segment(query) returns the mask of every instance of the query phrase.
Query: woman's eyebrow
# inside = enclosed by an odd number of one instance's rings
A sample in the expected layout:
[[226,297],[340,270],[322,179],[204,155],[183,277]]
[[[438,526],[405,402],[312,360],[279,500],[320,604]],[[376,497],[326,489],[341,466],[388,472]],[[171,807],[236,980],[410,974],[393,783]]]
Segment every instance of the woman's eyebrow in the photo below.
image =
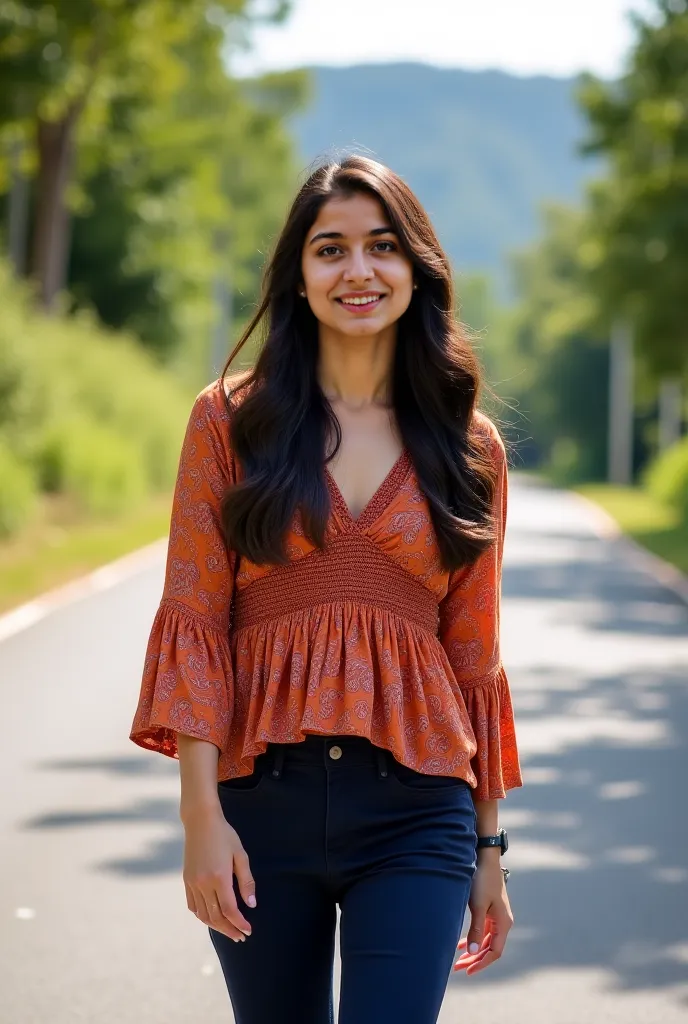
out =
[[[340,232],[320,232],[311,238],[309,244],[314,244],[315,242],[325,238],[332,239],[340,239],[345,236]],[[374,228],[367,234],[370,236],[375,236],[383,234],[397,234],[394,228],[390,226],[384,226],[382,227]]]

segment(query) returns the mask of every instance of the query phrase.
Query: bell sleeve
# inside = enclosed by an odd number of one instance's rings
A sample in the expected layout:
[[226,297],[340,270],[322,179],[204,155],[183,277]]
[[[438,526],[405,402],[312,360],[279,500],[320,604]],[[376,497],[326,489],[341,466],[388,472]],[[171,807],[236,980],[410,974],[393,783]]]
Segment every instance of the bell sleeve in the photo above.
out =
[[149,635],[138,702],[129,738],[139,746],[178,758],[177,733],[211,742],[221,750],[226,746],[233,707],[233,674],[229,642],[229,629],[235,557],[226,547],[220,521],[220,501],[228,486],[235,481],[235,467],[228,440],[228,419],[221,382],[215,382],[198,395],[190,415],[182,447],[172,506],[164,589]]
[[463,697],[477,743],[477,750],[471,761],[471,768],[476,777],[478,787],[473,791],[474,799],[485,800],[505,797],[507,790],[523,785],[520,769],[511,696],[507,677],[500,655],[500,609],[502,560],[506,525],[508,485],[506,451],[496,428],[485,416],[481,418],[489,430],[489,442],[498,471],[492,511],[498,531],[496,540],[471,566],[456,570],[450,574],[447,593],[440,603],[440,639]]

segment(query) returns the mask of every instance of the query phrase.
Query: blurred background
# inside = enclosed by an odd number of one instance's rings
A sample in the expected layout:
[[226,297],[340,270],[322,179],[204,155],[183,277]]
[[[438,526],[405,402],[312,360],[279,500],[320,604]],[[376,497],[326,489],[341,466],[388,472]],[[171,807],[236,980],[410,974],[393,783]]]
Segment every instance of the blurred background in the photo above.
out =
[[183,854],[177,763],[134,747],[128,740],[150,625],[161,594],[172,491],[183,432],[195,394],[216,376],[258,301],[262,269],[292,197],[314,162],[355,150],[385,161],[407,180],[426,207],[456,269],[457,315],[469,328],[489,385],[481,402],[508,439],[511,468],[500,637],[513,697],[524,782],[499,808],[509,835],[509,895],[516,923],[501,961],[473,978],[452,974],[440,1020],[448,1024],[499,1009],[520,1024],[685,1024],[688,1007],[688,822],[681,811],[688,768],[688,380],[688,12],[686,0],[290,0],[0,0],[0,702],[4,732],[0,746],[0,1021],[4,1024],[183,1024],[230,1019],[227,992],[205,929],[188,913],[180,877]]
[[487,403],[513,444],[513,463],[584,491],[607,507],[635,537],[676,565],[687,568],[688,440],[683,439],[687,358],[688,210],[688,12],[683,0],[585,0],[571,6],[539,0],[384,2],[349,1],[344,8],[322,0],[75,0],[60,3],[2,0],[0,15],[0,609],[165,532],[171,485],[189,398],[217,374],[258,297],[261,269],[294,191],[314,160],[355,150],[377,157],[405,177],[427,208],[457,271],[458,315],[472,330],[497,405]]

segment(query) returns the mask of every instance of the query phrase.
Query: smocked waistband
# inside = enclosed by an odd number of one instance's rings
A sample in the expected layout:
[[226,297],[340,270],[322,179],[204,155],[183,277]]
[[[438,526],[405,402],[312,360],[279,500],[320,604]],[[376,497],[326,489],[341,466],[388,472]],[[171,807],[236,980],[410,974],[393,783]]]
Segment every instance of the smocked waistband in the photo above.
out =
[[317,550],[301,559],[276,568],[235,593],[232,621],[233,631],[247,628],[290,613],[333,602],[348,602],[374,606],[402,617],[436,635],[438,626],[438,603],[435,595],[407,571],[388,557],[364,536],[347,535],[333,540],[324,551]]

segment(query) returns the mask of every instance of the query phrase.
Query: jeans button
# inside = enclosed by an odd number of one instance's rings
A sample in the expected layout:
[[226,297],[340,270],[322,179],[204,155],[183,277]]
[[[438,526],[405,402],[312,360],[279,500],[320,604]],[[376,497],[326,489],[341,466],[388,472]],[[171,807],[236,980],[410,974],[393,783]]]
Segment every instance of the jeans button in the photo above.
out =
[[335,760],[341,758],[342,754],[342,750],[340,746],[334,744],[329,750],[329,756]]

